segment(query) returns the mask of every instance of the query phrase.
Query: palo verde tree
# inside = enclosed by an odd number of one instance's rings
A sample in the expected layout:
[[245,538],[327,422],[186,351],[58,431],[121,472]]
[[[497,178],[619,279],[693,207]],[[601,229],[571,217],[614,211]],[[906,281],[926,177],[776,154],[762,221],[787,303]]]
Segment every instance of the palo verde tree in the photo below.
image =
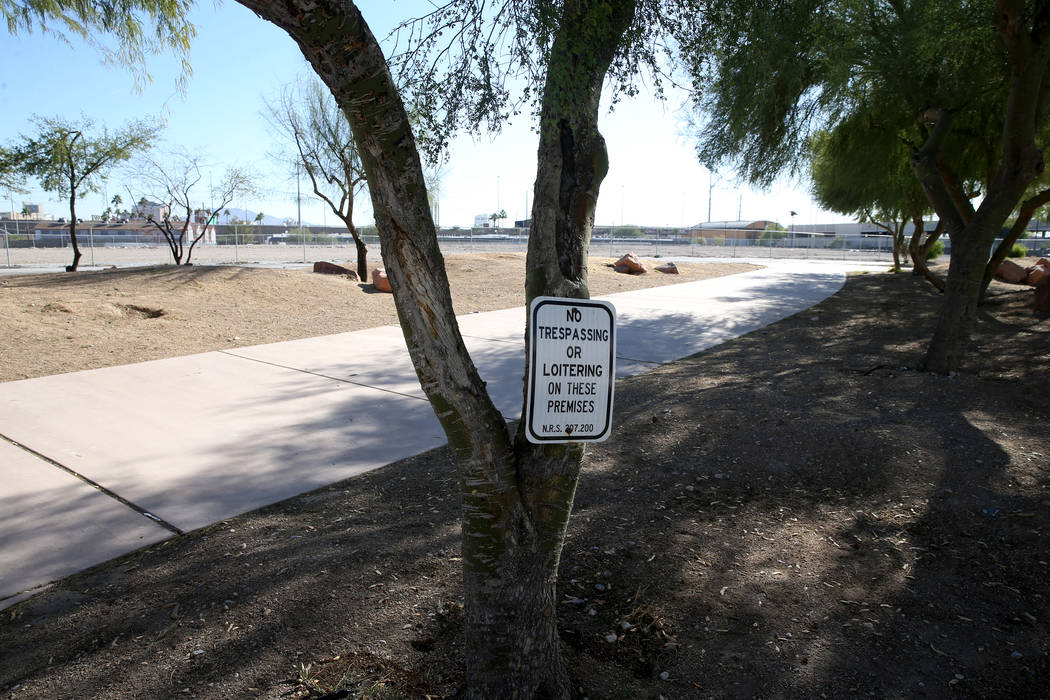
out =
[[314,192],[344,224],[354,240],[356,246],[358,275],[363,280],[368,279],[367,248],[354,222],[355,201],[362,196],[367,186],[366,178],[360,155],[348,122],[326,86],[315,79],[296,86],[285,86],[278,98],[266,106],[266,115],[279,132],[295,144],[296,161],[308,174]]
[[[364,164],[384,260],[409,351],[418,376],[457,457],[461,490],[468,696],[478,698],[567,698],[571,689],[558,646],[555,586],[561,551],[583,455],[582,444],[533,445],[525,439],[522,427],[515,436],[492,402],[464,346],[455,319],[412,124],[380,46],[353,2],[345,0],[238,0],[291,35],[348,118]],[[433,153],[461,126],[474,130],[481,123],[498,124],[515,110],[501,66],[514,65],[526,93],[538,95],[539,143],[532,226],[526,265],[526,302],[540,295],[587,298],[587,252],[599,188],[608,168],[608,155],[597,125],[602,86],[610,72],[626,91],[652,45],[651,36],[689,3],[624,0],[505,1],[491,5],[482,1],[452,0],[412,27],[417,39],[398,80],[414,99],[424,150]],[[440,45],[446,29],[454,46]],[[420,72],[409,72],[417,58]]]
[[[833,129],[815,134],[811,140],[810,171],[813,198],[824,208],[855,217],[858,221],[866,221],[886,231],[893,239],[894,270],[900,272],[902,256],[910,254],[915,274],[923,274],[942,290],[944,282],[930,273],[925,260],[926,251],[940,235],[924,236],[924,217],[929,210],[929,205],[911,167],[911,152],[891,128],[875,128],[872,119],[865,115],[840,121]],[[910,245],[905,239],[904,230],[909,221],[915,225]]]
[[[0,14],[6,22],[8,31],[13,34],[37,30],[63,39],[70,34],[76,35],[97,49],[106,61],[132,68],[136,81],[148,77],[146,70],[146,55],[167,52],[173,52],[182,62],[182,80],[189,76],[188,50],[196,29],[186,19],[193,0],[96,0],[90,3],[70,0],[0,0]],[[102,41],[102,37],[113,38],[114,42]]]
[[194,189],[203,179],[200,167],[201,157],[182,153],[173,153],[166,163],[153,158],[144,159],[136,170],[136,180],[145,191],[144,197],[163,203],[160,215],[150,213],[146,219],[164,236],[176,265],[190,265],[194,248],[215,222],[219,214],[237,197],[254,193],[250,176],[242,169],[229,168],[211,191],[210,201],[218,203],[213,209],[195,208],[193,203]]
[[[734,160],[752,182],[768,182],[785,168],[797,169],[804,160],[806,139],[815,131],[830,128],[870,104],[906,113],[914,174],[953,244],[941,313],[922,365],[928,370],[945,373],[958,369],[967,348],[993,240],[1043,168],[1040,135],[1046,122],[1047,66],[1050,57],[1050,4],[1043,0],[983,0],[971,3],[907,0],[803,0],[759,6],[743,0],[713,0],[705,4],[705,26],[695,39],[712,48],[717,61],[692,65],[707,122],[702,135],[701,158],[707,162]],[[979,193],[983,198],[975,209],[971,199]]]
[[72,263],[66,267],[66,271],[76,271],[82,254],[78,245],[76,204],[79,197],[99,189],[112,168],[149,147],[162,128],[160,124],[147,120],[133,122],[113,132],[103,127],[98,134],[93,120],[83,117],[76,122],[57,117],[49,118],[35,117],[31,120],[36,127],[36,134],[23,137],[23,141],[11,149],[14,161],[23,175],[37,179],[44,190],[55,193],[69,202],[69,232],[73,253]]

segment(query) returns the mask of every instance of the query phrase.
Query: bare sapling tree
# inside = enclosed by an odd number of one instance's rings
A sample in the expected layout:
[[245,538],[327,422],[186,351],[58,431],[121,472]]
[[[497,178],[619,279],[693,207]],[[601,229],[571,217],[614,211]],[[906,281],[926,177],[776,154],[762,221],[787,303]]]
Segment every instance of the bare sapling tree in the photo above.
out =
[[138,168],[137,180],[147,192],[144,196],[163,205],[145,217],[165,238],[175,265],[190,265],[194,248],[202,240],[221,212],[237,197],[253,193],[251,177],[243,169],[229,168],[210,192],[212,202],[216,203],[213,209],[194,207],[194,189],[202,182],[201,157],[177,152],[164,163],[157,159],[145,159]]
[[314,78],[304,84],[285,86],[277,100],[267,104],[266,113],[273,125],[295,145],[295,163],[303,168],[309,176],[313,191],[344,224],[355,242],[358,275],[363,281],[368,278],[367,248],[354,222],[355,203],[363,194],[367,186],[365,172],[349,123],[327,87]]

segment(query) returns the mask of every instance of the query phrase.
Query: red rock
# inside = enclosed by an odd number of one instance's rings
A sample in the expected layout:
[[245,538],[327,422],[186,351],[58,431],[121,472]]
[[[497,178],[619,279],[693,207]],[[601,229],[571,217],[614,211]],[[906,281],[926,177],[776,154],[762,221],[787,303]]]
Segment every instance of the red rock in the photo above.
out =
[[1037,287],[1044,286],[1050,283],[1050,267],[1044,267],[1041,265],[1037,264],[1028,269],[1027,276],[1025,280],[1026,284]]
[[382,292],[392,293],[392,289],[386,273],[384,269],[379,268],[372,270],[372,283],[376,290]]
[[323,274],[331,274],[344,275],[353,272],[347,268],[325,261],[318,261],[313,264],[313,272]]
[[673,262],[668,262],[655,267],[654,270],[662,273],[669,274],[679,274],[679,270]]
[[620,258],[614,265],[614,269],[621,266],[628,268],[628,272],[631,274],[642,274],[646,272],[645,268],[642,264],[637,256],[633,252],[629,252]]
[[1036,311],[1041,312],[1050,312],[1050,285],[1042,285],[1034,290],[1033,306]]
[[1004,260],[999,266],[996,271],[996,275],[1007,282],[1015,284],[1020,284],[1024,283],[1027,276],[1026,270],[1016,263],[1011,260]]
[[625,274],[630,274],[630,268],[625,265],[613,265],[614,272]]

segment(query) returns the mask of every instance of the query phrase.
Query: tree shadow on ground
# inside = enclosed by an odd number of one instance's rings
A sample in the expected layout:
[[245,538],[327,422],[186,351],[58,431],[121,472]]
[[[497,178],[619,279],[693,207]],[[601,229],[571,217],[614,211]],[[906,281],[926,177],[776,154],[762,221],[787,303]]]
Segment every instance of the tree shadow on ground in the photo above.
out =
[[[1039,695],[1047,677],[1045,560],[1048,363],[1037,334],[1018,334],[1010,343],[1030,343],[1022,384],[971,371],[950,379],[914,372],[938,299],[907,277],[853,277],[843,292],[815,308],[687,360],[666,365],[618,385],[614,437],[589,449],[563,558],[559,586],[562,635],[574,678],[590,697],[790,697]],[[278,696],[317,685],[412,696],[449,694],[462,683],[457,484],[450,453],[442,448],[157,545],[57,583],[53,590],[11,608],[0,625],[0,689],[38,697]]]

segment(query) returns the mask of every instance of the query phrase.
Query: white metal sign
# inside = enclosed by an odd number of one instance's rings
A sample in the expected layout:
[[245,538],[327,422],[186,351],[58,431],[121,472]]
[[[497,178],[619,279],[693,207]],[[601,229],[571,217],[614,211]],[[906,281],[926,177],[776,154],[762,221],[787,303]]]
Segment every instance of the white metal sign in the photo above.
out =
[[615,310],[611,303],[601,301],[546,297],[537,297],[530,305],[529,342],[530,348],[526,408],[525,415],[527,440],[536,443],[596,442],[605,440],[611,431],[615,370]]

